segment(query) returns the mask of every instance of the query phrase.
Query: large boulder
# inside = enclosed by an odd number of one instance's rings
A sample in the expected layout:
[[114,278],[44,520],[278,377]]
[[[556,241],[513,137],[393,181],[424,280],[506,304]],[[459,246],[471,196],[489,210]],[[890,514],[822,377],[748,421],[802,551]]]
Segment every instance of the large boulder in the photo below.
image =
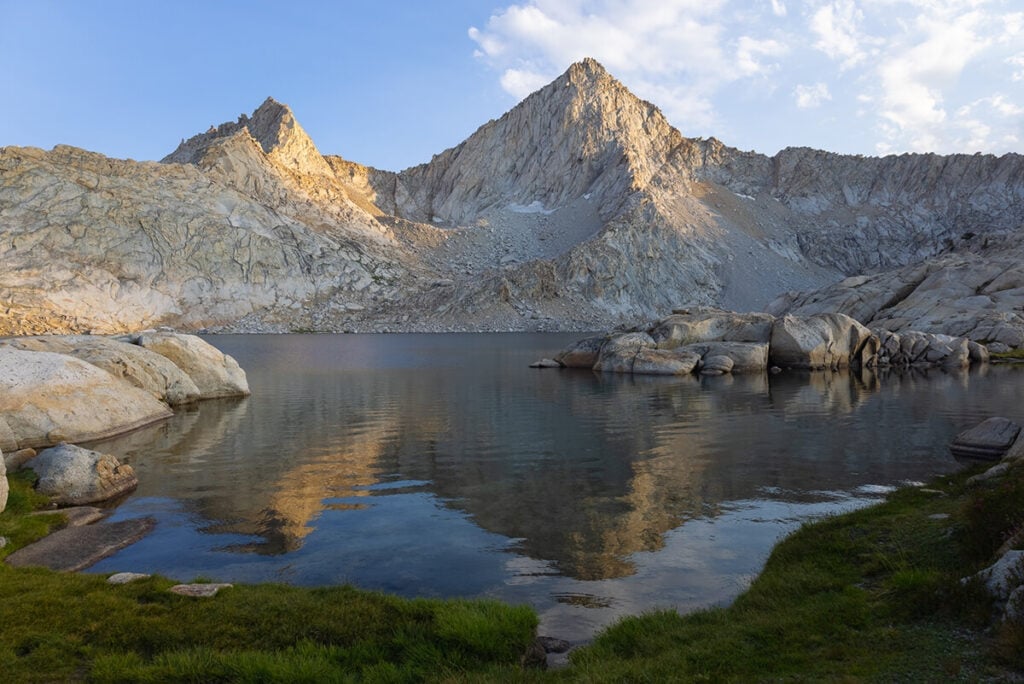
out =
[[709,307],[704,307],[691,310],[677,310],[670,316],[662,320],[650,329],[649,333],[659,348],[668,349],[687,345],[714,341],[768,343],[771,336],[774,317],[764,313],[737,313]]
[[34,471],[38,477],[36,489],[39,493],[49,496],[52,502],[62,505],[82,505],[108,500],[132,490],[139,484],[131,466],[121,464],[114,456],[93,451],[69,444],[62,444],[42,451],[25,466]]
[[78,335],[74,336],[43,336],[2,339],[0,345],[31,351],[45,351],[63,354],[80,359],[123,379],[133,385],[149,392],[162,401],[172,406],[193,402],[200,398],[200,391],[191,378],[168,358],[151,350],[119,340],[101,336]]
[[0,512],[3,512],[6,506],[9,492],[9,485],[6,474],[6,467],[2,452],[0,450]]
[[594,370],[606,372],[629,373],[633,372],[636,357],[640,350],[654,348],[655,343],[651,336],[642,332],[613,334],[603,345],[597,361],[594,366]]
[[598,361],[601,349],[607,340],[606,336],[602,335],[578,340],[554,357],[562,366],[569,368],[583,368],[592,369]]
[[851,366],[871,365],[872,335],[871,331],[849,316],[833,313],[801,317],[789,315],[776,319],[772,329],[769,354],[769,363],[784,368],[813,369],[836,369]]
[[250,392],[245,373],[231,356],[225,354],[196,336],[167,332],[153,332],[125,338],[131,342],[165,357],[171,361],[189,376],[197,387],[202,399],[235,396],[248,396]]
[[100,439],[124,432],[172,416],[171,410],[148,392],[135,387],[103,370],[81,360],[55,353],[26,351],[9,347],[0,347],[0,449],[15,450],[28,447],[49,446],[63,441],[78,442]]

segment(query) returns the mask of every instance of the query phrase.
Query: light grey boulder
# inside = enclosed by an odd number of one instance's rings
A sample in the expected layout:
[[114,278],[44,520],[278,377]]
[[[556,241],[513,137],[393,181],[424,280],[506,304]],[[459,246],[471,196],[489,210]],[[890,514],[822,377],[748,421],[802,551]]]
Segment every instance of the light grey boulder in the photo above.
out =
[[583,339],[574,343],[558,354],[553,358],[567,368],[585,368],[592,369],[598,361],[601,349],[608,340],[607,336],[602,335]]
[[532,368],[539,369],[560,368],[563,366],[559,362],[549,358],[543,358],[538,361],[531,363],[529,367]]
[[695,352],[679,349],[659,349],[643,348],[636,353],[632,368],[633,374],[660,375],[687,375],[693,373],[701,359],[701,355]]
[[1024,577],[1024,551],[1018,550],[1009,550],[992,565],[977,573],[974,577],[981,579],[990,595],[999,600],[1007,600],[1015,589],[1022,584]]
[[139,484],[131,466],[119,462],[114,456],[93,451],[69,444],[61,444],[55,447],[44,450],[25,466],[35,472],[39,479],[36,486],[38,492],[50,497],[52,502],[62,505],[80,505],[104,501],[133,490]]
[[50,446],[62,442],[81,442],[99,439],[128,431],[171,416],[171,409],[149,393],[130,384],[93,365],[66,355],[44,352],[25,351],[9,347],[0,347],[0,448],[14,450],[30,447]]
[[656,347],[654,341],[648,333],[638,332],[622,333],[611,336],[602,347],[598,359],[594,367],[594,371],[624,373],[632,373],[636,356],[641,349],[648,349]]
[[13,338],[0,341],[0,345],[9,346],[28,351],[44,351],[64,354],[84,361],[104,370],[136,387],[148,391],[158,399],[172,406],[190,403],[199,399],[201,393],[190,377],[169,359],[155,352],[121,340],[101,336],[81,335],[64,336],[44,336]]
[[702,307],[691,310],[677,310],[670,316],[662,320],[650,329],[649,333],[659,348],[668,349],[698,343],[715,341],[769,343],[774,317],[764,313],[737,313],[709,307]]
[[250,392],[245,372],[231,356],[225,354],[196,336],[167,332],[153,332],[127,337],[128,341],[161,355],[168,359],[189,376],[197,387],[202,399],[235,396],[248,396]]
[[9,492],[9,485],[6,474],[6,466],[2,451],[0,451],[0,513],[5,510]]
[[871,341],[874,336],[870,330],[849,316],[831,313],[800,317],[789,315],[776,319],[772,329],[769,353],[769,363],[784,368],[811,369],[836,369],[851,366],[871,366],[874,346]]

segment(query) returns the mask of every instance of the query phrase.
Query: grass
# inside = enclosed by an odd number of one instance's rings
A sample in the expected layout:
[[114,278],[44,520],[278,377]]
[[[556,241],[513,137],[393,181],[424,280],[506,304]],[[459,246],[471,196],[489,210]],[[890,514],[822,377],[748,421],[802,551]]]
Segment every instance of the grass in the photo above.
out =
[[[85,574],[60,574],[40,569],[14,569],[0,563],[0,668],[5,682],[90,680],[102,682],[229,681],[414,681],[466,677],[470,672],[485,675],[496,668],[515,671],[533,639],[537,619],[532,609],[484,601],[410,600],[343,587],[310,589],[278,585],[242,585],[224,590],[211,600],[180,597],[166,590],[176,582],[158,576],[121,586],[108,585],[103,577]],[[12,539],[5,553],[46,532],[45,517],[25,515],[36,502],[28,481],[12,481],[11,507],[0,516],[0,533]]]
[[670,611],[629,618],[603,632],[591,646],[572,654],[572,668],[559,677],[590,682],[615,681],[949,681],[1004,677],[1008,670],[1024,668],[1024,630],[1003,623],[992,627],[992,604],[980,583],[959,581],[990,563],[997,549],[1019,528],[1021,498],[1024,493],[1024,469],[1018,467],[1003,482],[974,488],[965,486],[967,474],[941,479],[925,488],[910,488],[896,492],[883,504],[806,525],[775,548],[761,575],[732,606],[682,616]]
[[[99,577],[0,567],[0,668],[9,681],[93,680],[102,682],[169,681],[583,681],[587,682],[928,681],[998,680],[1024,668],[1024,629],[993,620],[993,606],[979,583],[959,581],[990,563],[999,548],[1023,536],[1019,502],[1024,500],[1024,465],[1000,480],[968,488],[966,474],[941,478],[924,488],[901,489],[880,505],[808,524],[777,545],[757,581],[730,606],[682,616],[669,610],[628,618],[601,633],[591,645],[572,653],[570,668],[548,673],[521,669],[521,659],[532,640],[537,618],[531,609],[489,602],[408,600],[343,587],[311,589],[274,585],[236,586],[210,599],[186,599],[166,592],[172,581],[157,577],[114,588]],[[39,531],[24,528],[32,498],[27,482],[14,482],[11,512],[0,515],[0,531],[24,541]]]
[[1002,360],[1005,361],[1017,361],[1024,360],[1024,348],[1019,348],[1004,352],[994,352],[990,353],[990,359],[998,361]]

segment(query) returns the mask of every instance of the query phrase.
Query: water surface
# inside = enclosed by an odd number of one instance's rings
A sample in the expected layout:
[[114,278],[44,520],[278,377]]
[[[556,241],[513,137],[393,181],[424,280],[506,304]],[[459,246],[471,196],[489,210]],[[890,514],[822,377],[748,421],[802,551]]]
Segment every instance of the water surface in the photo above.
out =
[[179,412],[165,423],[97,445],[134,465],[142,484],[115,513],[116,519],[152,514],[159,522],[153,535],[93,567],[94,572],[153,571],[183,580],[201,577],[225,581],[280,581],[302,585],[349,584],[411,596],[489,597],[533,605],[542,616],[542,631],[578,642],[619,616],[664,606],[687,610],[729,601],[751,582],[777,539],[811,517],[876,501],[888,488],[956,470],[946,448],[954,434],[994,414],[1024,420],[1024,375],[1010,368],[884,376],[822,373],[670,378],[596,374],[589,371],[527,369],[528,364],[579,337],[575,334],[360,335],[219,336],[207,338],[246,368],[253,394],[249,399],[210,401]]

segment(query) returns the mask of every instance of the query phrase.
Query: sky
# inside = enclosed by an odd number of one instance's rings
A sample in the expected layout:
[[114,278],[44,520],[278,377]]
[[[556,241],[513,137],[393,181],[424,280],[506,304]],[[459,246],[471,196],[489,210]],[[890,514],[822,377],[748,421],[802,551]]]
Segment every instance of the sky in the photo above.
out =
[[254,110],[268,95],[288,105],[322,152],[393,171],[420,163],[454,145],[586,56],[594,57],[638,96],[655,103],[685,137],[714,137],[741,149],[771,154],[786,146],[806,146],[848,154],[881,155],[907,152],[1024,154],[1024,0],[472,0],[355,0],[274,2],[215,0],[0,0],[0,146],[69,144],[120,158],[159,160],[185,138]]

